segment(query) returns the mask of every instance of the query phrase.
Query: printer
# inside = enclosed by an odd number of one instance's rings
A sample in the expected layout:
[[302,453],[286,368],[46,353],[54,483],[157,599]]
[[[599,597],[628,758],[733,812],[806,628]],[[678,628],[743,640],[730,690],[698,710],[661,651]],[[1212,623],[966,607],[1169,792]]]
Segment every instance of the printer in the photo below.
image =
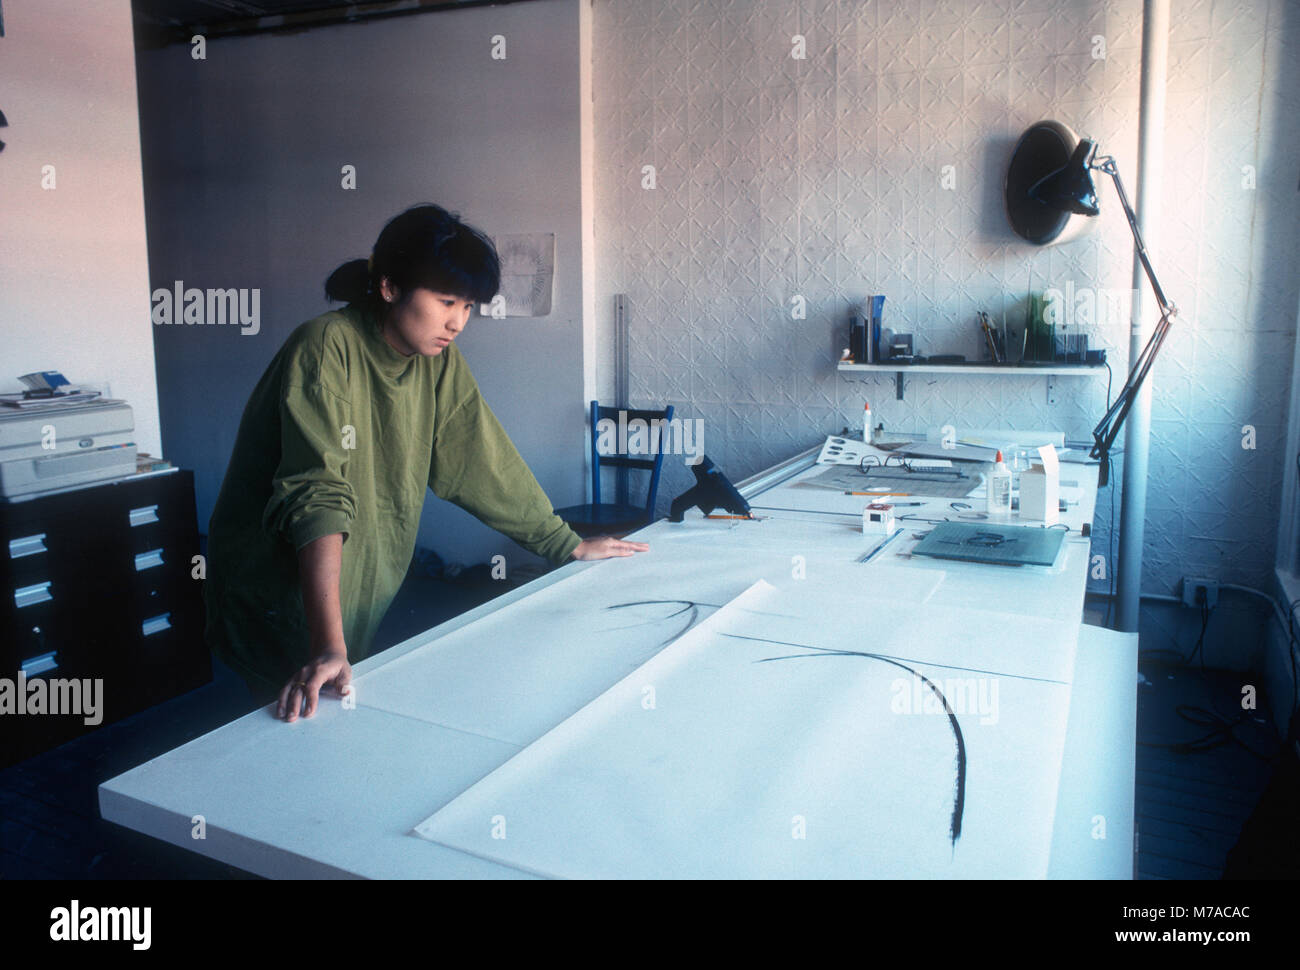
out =
[[135,473],[137,456],[132,409],[123,400],[95,399],[85,402],[42,405],[17,409],[0,408],[0,498],[12,500],[32,497],[46,492],[129,476]]

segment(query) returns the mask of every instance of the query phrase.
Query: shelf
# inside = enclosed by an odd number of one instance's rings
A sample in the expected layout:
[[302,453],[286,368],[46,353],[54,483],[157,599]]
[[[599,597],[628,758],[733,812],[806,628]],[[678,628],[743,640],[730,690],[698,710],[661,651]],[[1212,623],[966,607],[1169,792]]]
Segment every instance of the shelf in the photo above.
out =
[[1015,375],[1046,378],[1047,404],[1055,404],[1055,378],[1062,376],[1081,376],[1099,373],[1106,370],[1106,364],[908,364],[898,363],[864,364],[837,362],[837,370],[844,372],[893,372],[896,376],[896,395],[898,400],[904,400],[905,375],[910,372],[918,374],[927,373],[964,374],[991,376]]
[[1036,376],[1084,374],[1105,371],[1105,364],[1021,365],[1017,364],[861,364],[839,362],[836,369],[843,371],[852,371],[934,373],[964,373],[986,375],[1018,374]]

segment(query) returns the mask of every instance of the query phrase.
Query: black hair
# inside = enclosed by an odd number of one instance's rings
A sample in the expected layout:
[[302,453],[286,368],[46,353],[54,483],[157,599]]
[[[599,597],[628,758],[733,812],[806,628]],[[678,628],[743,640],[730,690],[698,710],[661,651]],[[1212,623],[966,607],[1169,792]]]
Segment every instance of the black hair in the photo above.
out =
[[326,297],[331,300],[359,303],[378,301],[380,279],[385,276],[399,289],[404,300],[417,286],[479,302],[490,302],[500,289],[500,267],[498,255],[491,241],[480,231],[460,221],[458,215],[433,204],[414,206],[388,221],[375,244],[371,263],[364,259],[352,260],[338,267],[328,278],[325,285]]

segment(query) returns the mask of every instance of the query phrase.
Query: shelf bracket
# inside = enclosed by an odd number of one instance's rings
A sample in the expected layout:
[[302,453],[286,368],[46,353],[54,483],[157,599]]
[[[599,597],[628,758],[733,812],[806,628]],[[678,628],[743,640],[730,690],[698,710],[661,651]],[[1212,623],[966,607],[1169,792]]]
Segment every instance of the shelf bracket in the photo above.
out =
[[904,400],[905,380],[903,372],[900,370],[896,372],[896,399],[900,401]]
[[1053,406],[1056,402],[1056,376],[1051,374],[1045,375],[1046,387],[1046,403]]

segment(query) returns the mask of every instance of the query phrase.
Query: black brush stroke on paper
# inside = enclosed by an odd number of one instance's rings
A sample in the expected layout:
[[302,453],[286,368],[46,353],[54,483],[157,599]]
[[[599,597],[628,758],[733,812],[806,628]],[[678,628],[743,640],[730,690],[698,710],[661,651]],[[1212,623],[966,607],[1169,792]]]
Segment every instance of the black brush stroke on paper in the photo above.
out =
[[941,701],[954,734],[956,743],[956,776],[954,790],[954,802],[950,825],[950,841],[954,850],[961,833],[965,797],[967,760],[963,734],[956,717],[941,689],[926,677],[910,666],[886,655],[857,651],[832,649],[757,637],[723,634],[734,638],[779,644],[817,652],[764,658],[756,662],[761,663],[782,660],[837,656],[855,656],[877,660],[902,668],[922,680]]
[[660,617],[646,620],[623,627],[617,627],[612,629],[625,629],[664,621],[688,612],[686,624],[682,628],[660,643],[660,647],[666,646],[681,636],[695,625],[698,619],[700,607],[709,607],[719,609],[718,605],[687,600],[667,599],[657,600],[635,601],[610,605],[604,608],[609,610],[648,605],[672,605],[679,604],[681,608],[665,617]]

